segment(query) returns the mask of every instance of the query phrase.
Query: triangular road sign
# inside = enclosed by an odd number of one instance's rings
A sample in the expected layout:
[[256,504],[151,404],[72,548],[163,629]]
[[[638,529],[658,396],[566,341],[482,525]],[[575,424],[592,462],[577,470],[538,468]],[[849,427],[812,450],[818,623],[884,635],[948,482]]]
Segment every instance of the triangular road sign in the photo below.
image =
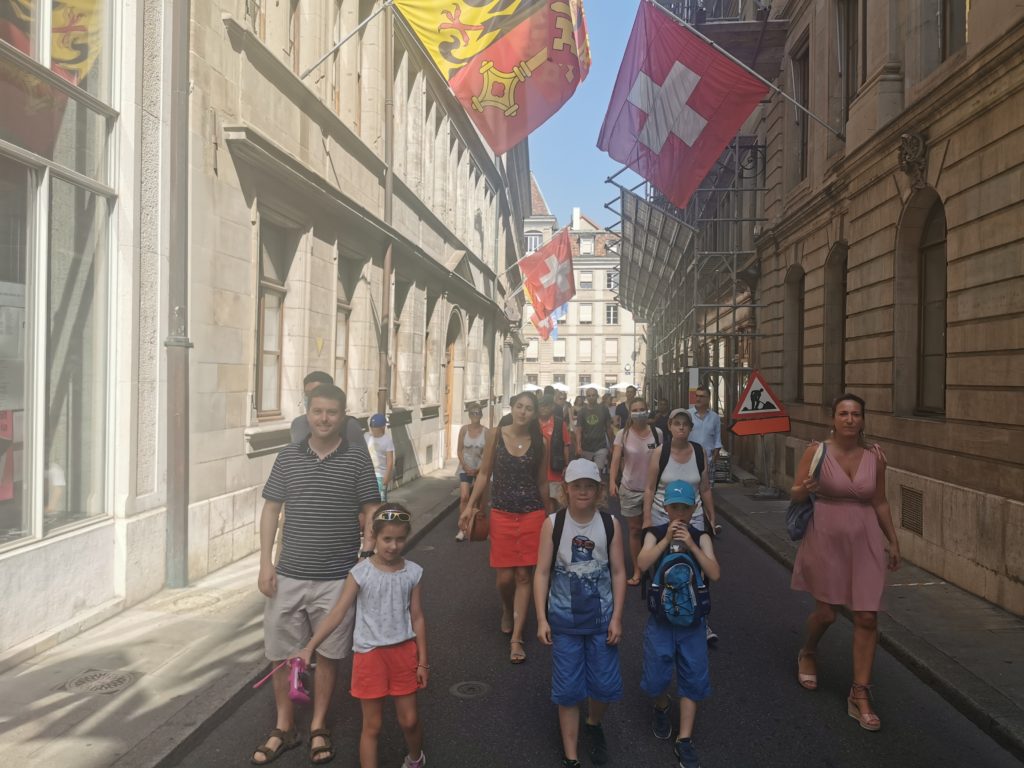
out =
[[733,420],[742,420],[786,416],[786,411],[781,401],[770,388],[761,375],[759,371],[753,371],[750,375],[748,383],[742,394],[732,415]]

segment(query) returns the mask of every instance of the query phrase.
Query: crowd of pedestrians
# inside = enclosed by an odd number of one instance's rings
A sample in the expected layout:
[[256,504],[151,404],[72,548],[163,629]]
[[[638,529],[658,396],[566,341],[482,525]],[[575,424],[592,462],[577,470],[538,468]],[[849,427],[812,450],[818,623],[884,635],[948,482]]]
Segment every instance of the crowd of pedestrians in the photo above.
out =
[[[456,441],[460,494],[457,542],[467,539],[479,519],[487,520],[490,566],[495,569],[501,632],[508,636],[510,663],[526,663],[526,617],[533,603],[539,642],[551,648],[551,699],[557,709],[565,768],[577,768],[582,734],[594,765],[610,760],[602,723],[610,704],[623,698],[618,652],[626,591],[637,586],[651,611],[643,632],[643,671],[639,686],[652,700],[652,735],[673,740],[673,753],[680,768],[699,766],[693,735],[698,703],[711,694],[708,646],[718,639],[708,623],[710,586],[722,574],[712,543],[719,533],[712,489],[713,470],[722,450],[720,417],[710,407],[710,390],[698,388],[693,408],[674,408],[661,398],[654,409],[631,387],[623,403],[602,402],[596,388],[587,388],[584,401],[570,406],[564,392],[522,393],[511,399],[509,413],[491,430],[482,425],[483,408],[472,404]],[[262,766],[302,743],[294,717],[292,664],[314,665],[309,757],[317,765],[336,756],[326,716],[340,660],[353,652],[351,694],[361,701],[363,720],[359,751],[362,768],[375,768],[385,698],[391,697],[409,750],[402,768],[419,768],[427,763],[415,692],[427,685],[430,670],[421,595],[422,568],[403,558],[415,511],[385,501],[395,468],[395,450],[384,413],[369,417],[367,433],[345,411],[345,395],[324,372],[314,372],[305,379],[306,414],[292,422],[293,443],[279,453],[263,492],[259,589],[267,598],[264,617],[266,657],[276,664],[272,676],[278,721],[250,760]],[[899,551],[885,493],[885,455],[864,441],[864,401],[845,394],[834,403],[831,439],[807,448],[790,494],[795,502],[816,495],[815,512],[798,552],[792,588],[810,592],[816,601],[797,660],[797,682],[809,692],[817,689],[816,651],[839,606],[848,605],[854,613],[854,669],[847,710],[863,729],[881,728],[870,698],[871,669],[877,640],[876,617],[887,568],[899,567]],[[606,511],[606,497],[618,498],[622,524]],[[672,692],[678,701],[678,722],[669,716]],[[277,559],[272,554],[283,516]]]

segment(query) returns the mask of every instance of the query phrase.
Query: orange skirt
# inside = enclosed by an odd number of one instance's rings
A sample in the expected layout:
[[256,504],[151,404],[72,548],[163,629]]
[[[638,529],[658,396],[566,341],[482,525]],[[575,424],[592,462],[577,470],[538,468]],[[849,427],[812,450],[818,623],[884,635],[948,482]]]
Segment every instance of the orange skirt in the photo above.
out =
[[546,511],[542,509],[524,513],[511,513],[492,508],[490,515],[490,567],[495,568],[509,568],[523,566],[536,566],[537,560],[540,530],[546,517]]

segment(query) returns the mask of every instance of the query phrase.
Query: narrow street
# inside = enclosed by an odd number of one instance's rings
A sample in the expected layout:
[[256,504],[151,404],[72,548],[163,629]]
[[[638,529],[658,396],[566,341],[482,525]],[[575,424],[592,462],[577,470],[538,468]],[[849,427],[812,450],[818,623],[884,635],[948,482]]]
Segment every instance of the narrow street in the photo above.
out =
[[[724,578],[713,590],[712,624],[722,638],[711,654],[714,695],[699,711],[695,739],[704,766],[828,766],[832,768],[870,766],[1014,766],[1020,764],[884,651],[880,651],[875,667],[875,697],[884,730],[868,734],[846,715],[845,698],[849,680],[851,630],[848,621],[838,620],[821,648],[818,692],[804,692],[795,681],[795,656],[809,599],[790,591],[788,572],[728,525],[717,546]],[[453,542],[454,518],[448,517],[415,546],[409,557],[425,567],[424,594],[433,670],[429,688],[419,696],[430,765],[444,768],[557,766],[561,756],[555,709],[549,700],[549,654],[529,633],[527,664],[517,668],[507,662],[507,641],[498,631],[498,612],[486,546]],[[611,708],[605,726],[613,766],[674,765],[669,743],[655,740],[649,727],[649,703],[639,689],[642,627],[647,615],[636,588],[628,590],[621,659],[626,692],[623,702]],[[266,688],[241,694],[161,765],[194,768],[248,765],[251,752],[274,724],[272,693]],[[356,765],[360,714],[358,703],[347,695],[349,665],[345,665],[331,715],[338,752],[333,765]],[[382,765],[399,765],[405,750],[392,710],[386,720],[380,751]],[[309,766],[305,747],[282,756],[275,766]],[[589,766],[584,744],[581,760]]]

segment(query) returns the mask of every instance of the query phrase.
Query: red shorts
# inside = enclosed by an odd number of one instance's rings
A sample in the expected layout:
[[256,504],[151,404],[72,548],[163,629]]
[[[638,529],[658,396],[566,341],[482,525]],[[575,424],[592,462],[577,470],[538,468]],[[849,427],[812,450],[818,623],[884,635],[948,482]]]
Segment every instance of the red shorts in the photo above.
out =
[[355,652],[353,662],[350,694],[358,699],[377,699],[389,696],[403,696],[415,693],[418,689],[417,675],[418,651],[415,639],[411,639],[398,645],[379,647],[367,652]]
[[523,513],[511,513],[492,508],[490,518],[490,567],[495,568],[510,568],[520,566],[536,566],[537,556],[541,527],[547,515],[544,509]]

